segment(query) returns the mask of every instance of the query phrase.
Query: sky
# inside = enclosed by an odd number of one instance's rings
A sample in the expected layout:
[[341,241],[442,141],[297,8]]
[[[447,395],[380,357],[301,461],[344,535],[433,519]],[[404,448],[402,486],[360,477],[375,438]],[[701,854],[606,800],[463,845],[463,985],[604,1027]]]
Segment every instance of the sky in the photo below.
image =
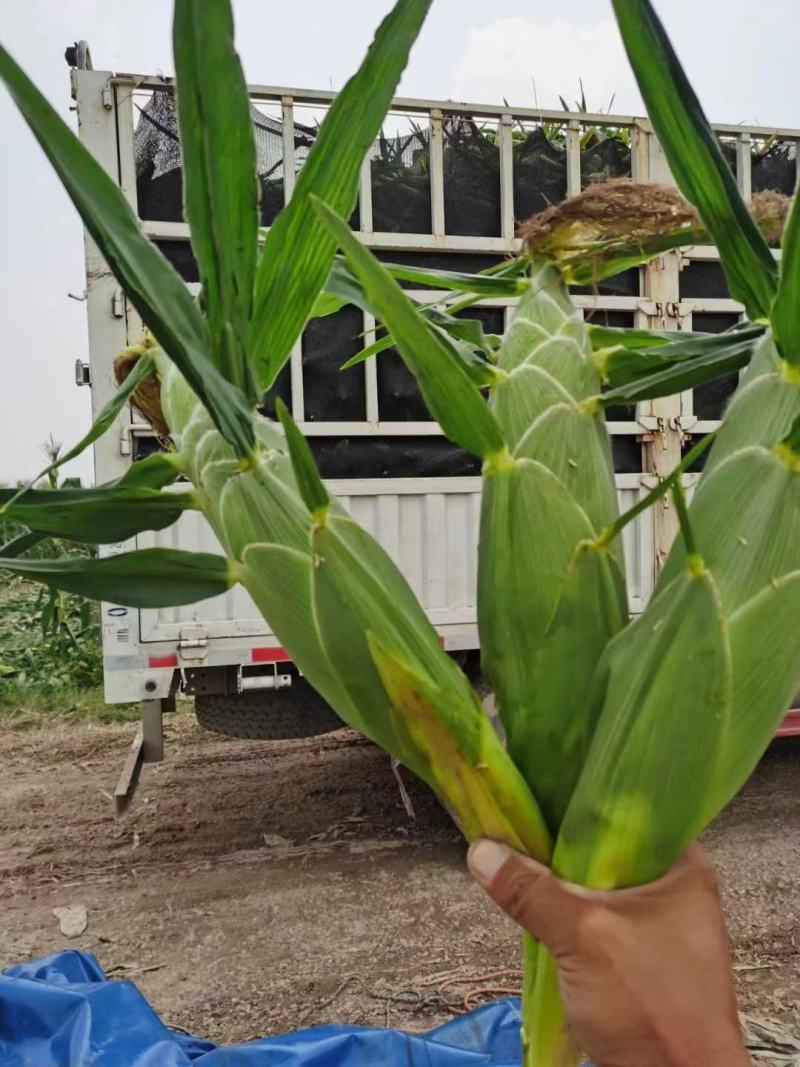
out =
[[[0,401],[0,483],[33,476],[44,462],[41,446],[50,434],[67,447],[76,442],[89,426],[89,390],[73,385],[75,359],[88,360],[85,306],[79,299],[84,289],[83,239],[79,218],[5,91],[0,85],[0,305],[4,359]],[[400,95],[556,108],[559,94],[573,101],[582,78],[590,108],[605,109],[613,94],[616,113],[642,113],[642,105],[619,43],[608,0],[570,0],[570,4],[531,0],[435,0],[399,89]],[[800,66],[796,62],[800,33],[794,0],[656,0],[657,8],[711,120],[800,127]],[[80,37],[89,40],[94,68],[143,73],[172,73],[169,0],[95,0],[0,0],[0,40],[64,117],[74,126],[64,48]],[[239,46],[248,81],[305,88],[339,89],[358,64],[378,22],[391,6],[389,0],[233,0]],[[66,474],[93,480],[90,452],[64,469]]]

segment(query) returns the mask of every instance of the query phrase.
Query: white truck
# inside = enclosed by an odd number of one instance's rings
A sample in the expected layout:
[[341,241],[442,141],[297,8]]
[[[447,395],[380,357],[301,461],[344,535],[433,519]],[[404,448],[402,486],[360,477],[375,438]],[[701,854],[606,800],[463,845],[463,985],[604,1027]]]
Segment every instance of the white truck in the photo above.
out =
[[[418,99],[396,99],[383,134],[363,164],[358,206],[351,223],[366,244],[387,260],[475,270],[518,251],[517,221],[597,180],[626,174],[635,179],[672,180],[646,118],[562,112]],[[444,440],[399,359],[388,351],[345,373],[340,363],[376,337],[375,320],[351,307],[336,315],[311,322],[263,407],[268,414],[276,393],[284,398],[308,438],[330,489],[397,561],[439,632],[444,648],[477,673],[478,647],[475,594],[480,481],[474,461]],[[335,728],[338,719],[305,683],[243,589],[177,610],[131,610],[112,604],[101,605],[106,700],[112,702],[142,701],[143,725],[117,792],[123,804],[141,761],[162,759],[161,715],[178,688],[194,696],[199,722],[231,737],[301,737]],[[142,226],[192,287],[198,277],[181,212],[181,175],[172,86],[165,77],[93,70],[85,41],[67,50],[81,139],[117,182],[142,218]],[[719,331],[736,323],[743,308],[729,297],[714,247],[695,247],[670,254],[573,297],[588,318],[615,326]],[[686,441],[714,429],[736,377],[688,393],[609,412],[621,507],[628,508],[678,462]],[[266,227],[291,195],[295,176],[313,144],[319,118],[334,97],[327,92],[254,85],[250,87],[261,187],[261,220]],[[91,385],[93,410],[98,412],[114,390],[112,363],[118,351],[141,337],[141,323],[87,234],[86,279],[90,363],[76,365],[76,382]],[[797,172],[799,130],[735,126],[716,127],[744,194],[763,187],[792,192]],[[668,498],[625,530],[625,550],[631,613],[641,612],[676,529]],[[159,444],[131,410],[94,446],[97,483],[113,479]],[[173,528],[135,538],[136,546],[163,545],[214,551],[215,538],[202,516],[188,511]],[[512,309],[510,300],[489,300],[473,310],[489,329],[500,330]],[[414,291],[419,299],[436,300],[437,293]],[[108,546],[108,553],[135,547],[128,543]]]

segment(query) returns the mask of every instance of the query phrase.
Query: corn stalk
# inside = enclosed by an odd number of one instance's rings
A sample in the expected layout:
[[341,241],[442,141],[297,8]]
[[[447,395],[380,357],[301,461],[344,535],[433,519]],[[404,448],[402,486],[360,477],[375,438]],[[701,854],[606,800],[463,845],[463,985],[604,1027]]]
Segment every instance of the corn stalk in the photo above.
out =
[[[203,288],[197,304],[157,249],[145,239],[125,198],[1,47],[0,74],[149,332],[116,360],[121,388],[68,458],[93,443],[131,399],[169,442],[168,452],[135,464],[120,481],[91,490],[9,491],[0,497],[0,512],[31,531],[5,547],[0,567],[59,588],[136,607],[188,604],[242,583],[293,660],[339,715],[429,783],[454,812],[468,841],[489,835],[552,865],[560,876],[606,890],[657,878],[739,789],[760,756],[800,681],[800,659],[787,635],[800,623],[800,214],[796,203],[787,225],[781,273],[741,199],[699,105],[647,0],[613,0],[614,11],[653,123],[690,210],[671,193],[629,185],[596,191],[530,226],[525,254],[499,271],[470,275],[381,264],[348,230],[362,160],[376,136],[431,0],[397,0],[361,66],[329,111],[287,205],[259,247],[252,130],[228,0],[175,0],[174,43],[187,216]],[[495,690],[508,746],[497,739],[469,682],[446,653],[403,576],[379,545],[330,499],[306,442],[284,407],[274,423],[255,411],[311,316],[329,314],[347,302],[369,310],[416,377],[429,410],[450,440],[482,460],[484,477],[479,566],[479,613],[483,666]],[[594,280],[696,239],[701,230],[718,244],[732,294],[745,304],[752,322],[717,338],[611,330],[587,326],[569,301],[568,284]],[[713,447],[701,487],[687,508],[679,468],[630,513],[618,515],[604,408],[673,393],[747,367]],[[673,491],[682,530],[647,611],[629,623],[619,532],[665,491]],[[573,1067],[581,1057],[563,1018],[554,962],[539,944],[526,940],[522,1043],[527,1067]],[[200,509],[217,535],[223,555],[152,549],[96,559],[30,559],[26,548],[43,535],[107,544],[170,525],[184,509]],[[477,323],[454,315],[489,294],[520,298],[507,335],[486,337]],[[411,280],[457,295],[457,304],[418,307],[398,281]]]

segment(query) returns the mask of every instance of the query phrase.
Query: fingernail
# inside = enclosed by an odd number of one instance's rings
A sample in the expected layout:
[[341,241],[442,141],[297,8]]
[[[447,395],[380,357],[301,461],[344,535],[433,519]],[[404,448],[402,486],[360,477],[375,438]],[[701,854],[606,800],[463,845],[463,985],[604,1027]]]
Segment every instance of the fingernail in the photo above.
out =
[[470,846],[467,857],[467,865],[474,878],[484,887],[488,887],[507,860],[513,856],[513,852],[508,846],[487,838],[483,838],[475,842]]

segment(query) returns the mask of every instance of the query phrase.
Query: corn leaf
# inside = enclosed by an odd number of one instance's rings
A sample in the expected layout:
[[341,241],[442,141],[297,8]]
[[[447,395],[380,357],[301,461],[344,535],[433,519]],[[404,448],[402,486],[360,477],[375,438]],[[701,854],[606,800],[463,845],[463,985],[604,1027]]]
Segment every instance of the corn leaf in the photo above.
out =
[[315,194],[339,214],[347,218],[355,205],[362,160],[377,136],[413,44],[427,15],[431,0],[399,0],[378,29],[361,67],[337,96],[321,126],[312,149],[297,179],[290,204],[277,217],[266,238],[257,272],[254,318],[250,334],[250,349],[260,384],[267,389],[274,381],[300,334],[330,270],[336,249],[336,240],[310,206],[309,196]]
[[783,253],[781,263],[778,291],[770,317],[776,345],[784,359],[794,367],[800,366],[800,197],[796,192],[783,235],[782,243]]
[[514,741],[510,746],[511,754],[527,780],[533,783],[549,826],[555,829],[560,825],[587,755],[602,705],[603,688],[596,683],[596,667],[608,643],[627,624],[628,614],[624,578],[617,560],[601,547],[585,542],[578,545],[564,576],[556,608],[536,651],[531,673],[530,721],[525,728],[514,731]]
[[364,348],[346,361],[341,365],[340,370],[345,371],[363,363],[369,358],[394,347],[394,340],[390,333],[383,336]]
[[198,397],[202,400],[221,432],[244,455],[253,443],[249,407],[243,395],[220,375],[210,358],[209,337],[205,322],[182,279],[150,241],[141,233],[139,222],[121,190],[83,146],[7,52],[0,45],[0,74],[22,115],[50,161],[87,228],[129,298],[168,356],[175,362]]
[[552,405],[534,421],[517,445],[514,452],[515,458],[535,460],[547,467],[581,506],[597,534],[615,521],[618,513],[618,502],[614,479],[613,462],[606,429],[601,416],[584,411],[571,402]]
[[709,822],[744,784],[771,740],[793,698],[800,688],[800,658],[793,635],[800,631],[800,571],[795,571],[772,583],[730,616],[728,628],[733,668],[732,701],[730,723],[704,820]]
[[447,682],[457,693],[460,673],[440,649],[437,636],[402,576],[380,547],[351,520],[331,517],[326,525],[313,528],[313,612],[323,649],[339,682],[357,708],[359,719],[352,723],[416,773],[425,777],[425,768],[407,734],[393,716],[389,700],[370,651],[367,634],[392,647],[398,655],[437,682],[447,670]]
[[393,336],[398,351],[418,380],[422,394],[431,413],[451,440],[473,454],[484,457],[503,451],[504,443],[498,424],[453,348],[419,315],[414,305],[371,252],[360,243],[347,226],[328,206],[317,200],[314,205],[321,219],[345,254],[349,267],[363,285],[366,297]]
[[176,0],[173,25],[173,44],[177,81],[177,105],[183,167],[185,214],[191,228],[191,240],[203,288],[203,303],[207,313],[213,358],[225,378],[247,393],[254,403],[257,397],[246,353],[247,332],[252,310],[258,234],[256,159],[249,100],[239,58],[234,48],[233,21],[229,0]]
[[[618,327],[613,327],[587,322],[587,328],[594,352],[623,347],[627,349],[645,349],[675,343],[675,331],[661,331],[645,329]],[[695,339],[705,335],[692,332],[682,334],[682,337]]]
[[602,534],[602,540],[609,543],[637,516],[651,507],[663,496],[672,489],[675,484],[705,452],[714,441],[715,436],[713,432],[702,437],[691,449],[687,451],[678,465],[652,489],[627,511],[619,515],[614,521]]
[[[671,339],[661,335],[654,338],[651,344],[642,343],[638,337],[625,337],[626,333],[637,334],[644,331],[614,331],[610,328],[603,328],[600,334],[590,331],[595,354],[595,361],[603,380],[614,388],[624,386],[658,372],[684,364],[706,363],[703,373],[716,373],[715,357],[719,357],[719,373],[725,373],[726,363],[736,370],[748,363],[758,342],[764,333],[764,327],[749,325],[719,334],[672,334]],[[606,342],[601,348],[598,344],[600,340]]]
[[[4,511],[5,517],[24,524],[37,533],[92,544],[107,544],[125,540],[144,530],[160,530],[174,523],[185,510],[199,507],[194,493],[164,493],[147,488],[125,487],[101,487],[96,489],[79,489],[31,490],[16,498]],[[12,490],[0,490],[0,505],[11,499]]]
[[747,366],[751,360],[760,335],[751,336],[732,334],[719,335],[707,344],[699,341],[688,343],[685,348],[680,344],[635,350],[620,350],[607,356],[602,368],[608,381],[620,382],[603,393],[598,399],[602,407],[635,402],[674,394],[729,375]]
[[312,574],[313,564],[308,537],[305,552],[278,544],[255,544],[248,547],[243,556],[242,581],[283,646],[302,670],[305,678],[352,727],[367,733],[368,727],[337,678],[321,643],[312,604]]
[[[337,596],[343,612],[348,610],[361,620],[363,646],[366,650],[365,634],[368,629],[378,641],[392,645],[405,662],[429,675],[434,683],[461,693],[472,694],[469,684],[453,662],[442,650],[439,639],[405,578],[383,548],[365,531],[347,516],[330,514],[327,525],[313,528],[312,545],[316,557],[315,578],[315,596],[320,596],[323,583],[326,597],[330,595],[330,631],[337,630],[335,625]],[[325,640],[344,640],[342,626],[336,634],[325,632]],[[338,669],[338,657],[331,655],[331,660]]]
[[29,531],[20,534],[11,539],[11,540],[0,546],[0,557],[9,558],[15,558],[23,554],[31,548],[45,539],[46,535]]
[[785,372],[785,365],[779,356],[770,332],[768,331],[757,344],[750,363],[729,405],[704,469],[705,476],[737,451],[752,445],[773,448],[786,438],[800,413],[800,388]]
[[551,846],[550,836],[538,807],[522,776],[507,754],[477,700],[462,706],[463,717],[474,721],[477,738],[476,753],[469,754],[461,748],[457,734],[444,725],[451,715],[452,694],[438,687],[405,663],[379,640],[368,634],[369,648],[396,717],[426,766],[426,779],[431,782],[455,814],[466,837],[471,841],[483,836],[502,841],[544,862],[549,859]]
[[655,132],[661,142],[673,175],[682,193],[697,209],[719,252],[732,297],[744,303],[749,319],[767,318],[776,290],[777,271],[771,252],[739,193],[735,178],[723,157],[717,141],[667,36],[649,0],[612,0],[621,35]]
[[574,404],[572,397],[549,372],[536,365],[522,365],[493,388],[491,398],[492,407],[502,427],[511,451],[515,450],[525,434],[537,418],[554,404]]
[[[483,325],[479,319],[460,318],[443,311],[440,307],[415,304],[419,312],[440,334],[445,342],[464,364],[474,382],[480,386],[496,384],[500,378],[493,365],[496,351],[502,339],[497,335],[484,333]],[[369,358],[393,347],[395,343],[392,334],[386,334],[347,360],[339,369],[347,370],[364,362]],[[357,301],[360,307],[365,307],[366,301]]]
[[309,314],[309,319],[329,317],[348,304],[348,300],[330,293],[323,291],[317,297]]
[[[698,552],[713,575],[726,613],[735,611],[767,585],[800,568],[800,475],[795,462],[778,451],[752,446],[738,451],[703,476],[692,502],[690,518]],[[686,550],[679,540],[675,545],[663,570],[659,585],[664,586],[686,566]]]
[[[498,297],[514,297],[523,295],[529,288],[527,277],[509,273],[502,274],[483,272],[472,274],[431,268],[401,265],[389,262],[383,264],[390,275],[397,280],[415,284],[421,288],[444,289],[453,292],[460,292],[478,295],[487,298]],[[502,264],[505,267],[516,264],[516,260],[511,264]]]
[[497,356],[498,367],[508,372],[514,372],[521,367],[539,367],[557,381],[574,399],[581,400],[600,389],[600,379],[592,360],[592,350],[582,313],[572,303],[563,280],[557,269],[545,261],[537,260],[533,265],[528,290],[518,303],[512,322],[504,337]]
[[217,506],[227,548],[239,558],[252,544],[269,542],[287,546],[302,552],[310,551],[310,530],[311,522],[308,510],[296,492],[291,464],[285,455],[270,456],[260,468],[246,472],[228,472],[221,463],[214,465],[216,469],[205,472],[204,482],[218,500]]
[[562,483],[543,465],[525,459],[485,477],[479,546],[479,622],[482,663],[496,691],[500,712],[509,735],[526,727],[526,709],[531,696],[530,675],[536,653],[559,600],[562,584],[576,546],[583,540],[591,540],[594,532],[585,514],[566,491]]
[[174,549],[151,548],[129,553],[99,558],[38,559],[0,558],[0,567],[22,577],[45,584],[51,588],[76,593],[91,599],[103,600],[131,607],[148,608],[177,606],[225,593],[237,580],[228,559],[213,554],[188,552]]
[[297,426],[283,401],[277,397],[276,404],[276,412],[286,435],[286,441],[299,493],[309,511],[315,513],[326,510],[330,502],[330,498],[321,480],[309,445]]
[[131,464],[125,474],[113,484],[119,487],[129,487],[159,489],[171,484],[179,478],[182,472],[180,457],[174,452],[156,452]]
[[612,889],[645,883],[662,876],[700,830],[729,721],[732,677],[724,618],[711,574],[683,572],[641,617],[612,641],[600,666],[605,685],[605,701],[587,759],[563,821],[554,856],[554,868],[562,877],[596,889]]

